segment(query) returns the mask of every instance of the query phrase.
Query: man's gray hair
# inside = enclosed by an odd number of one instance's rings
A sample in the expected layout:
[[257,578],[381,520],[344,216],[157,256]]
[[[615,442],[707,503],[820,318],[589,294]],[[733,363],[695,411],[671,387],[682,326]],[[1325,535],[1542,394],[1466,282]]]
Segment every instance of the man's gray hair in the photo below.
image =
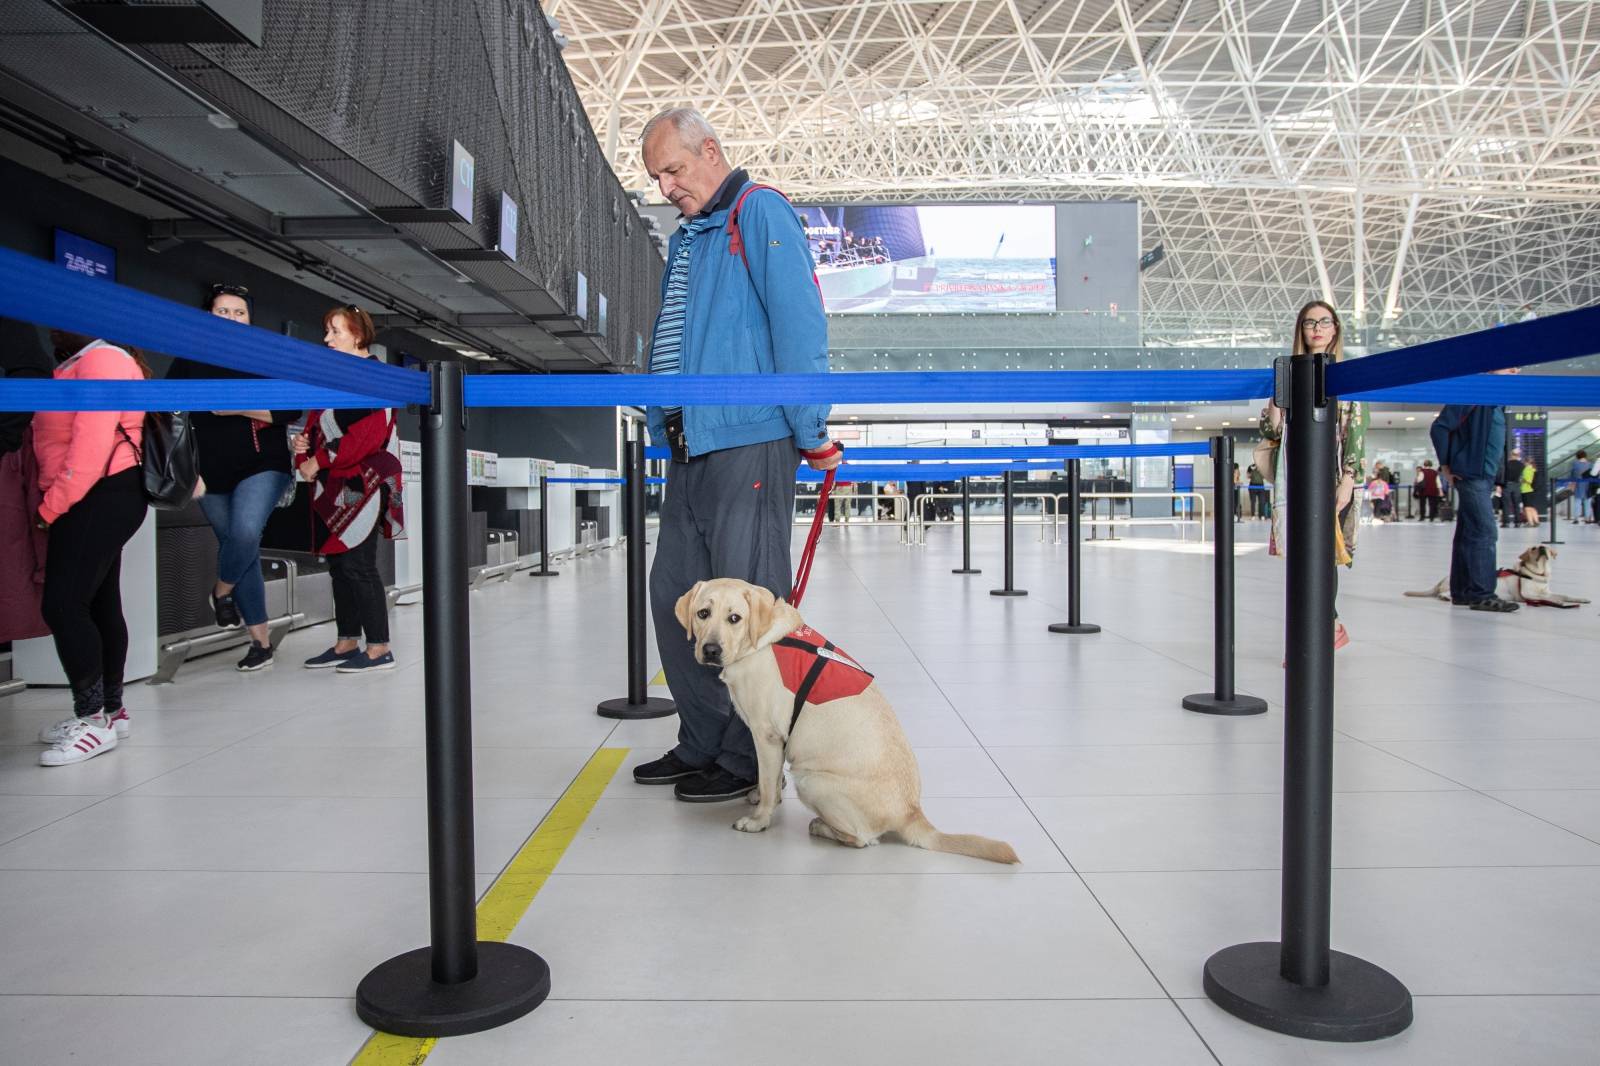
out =
[[707,138],[715,141],[720,149],[721,143],[713,127],[699,111],[686,107],[676,107],[661,111],[647,122],[640,139],[640,145],[645,144],[657,128],[663,124],[669,124],[677,131],[685,146],[697,150]]

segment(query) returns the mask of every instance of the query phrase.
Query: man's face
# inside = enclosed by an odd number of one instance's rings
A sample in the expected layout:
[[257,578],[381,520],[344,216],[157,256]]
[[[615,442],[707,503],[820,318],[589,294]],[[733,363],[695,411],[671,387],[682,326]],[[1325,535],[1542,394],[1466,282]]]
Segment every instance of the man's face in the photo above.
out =
[[685,216],[694,216],[706,207],[730,171],[715,141],[708,137],[697,146],[687,145],[677,130],[668,122],[653,131],[643,147],[643,159],[648,172],[663,196]]

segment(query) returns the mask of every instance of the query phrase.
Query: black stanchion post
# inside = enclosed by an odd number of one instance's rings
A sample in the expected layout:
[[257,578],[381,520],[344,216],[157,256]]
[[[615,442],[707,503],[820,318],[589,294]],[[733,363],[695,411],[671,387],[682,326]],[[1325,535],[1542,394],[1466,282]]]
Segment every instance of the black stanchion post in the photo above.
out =
[[1096,624],[1082,623],[1080,616],[1081,592],[1081,512],[1080,459],[1070,457],[1066,461],[1068,481],[1068,599],[1069,619],[1065,622],[1049,624],[1048,628],[1051,632],[1069,634],[1089,634],[1101,632],[1101,627]]
[[648,617],[645,514],[645,489],[646,471],[643,439],[632,439],[627,442],[627,463],[625,494],[627,533],[627,653],[628,697],[602,701],[597,707],[597,715],[617,719],[641,719],[665,717],[676,713],[675,703],[669,699],[649,696],[647,690],[647,621]]
[[543,958],[521,946],[476,939],[467,528],[465,518],[470,512],[466,467],[463,369],[458,363],[431,363],[432,403],[422,420],[425,708],[431,946],[416,949],[382,963],[361,980],[355,997],[360,1020],[382,1032],[419,1037],[455,1036],[493,1028],[529,1013],[549,996],[550,972]]
[[1013,487],[1013,471],[1007,469],[1003,474],[1003,496],[1004,588],[991,590],[991,595],[1009,597],[1027,596],[1027,591],[1014,589],[1013,506],[1014,502]]
[[529,577],[547,578],[559,576],[559,572],[550,569],[551,547],[549,521],[550,501],[547,476],[541,475],[539,480],[540,504],[539,530],[540,534],[540,564],[538,569],[529,571]]
[[974,574],[981,573],[981,569],[976,569],[971,566],[971,510],[970,481],[969,477],[963,476],[961,480],[962,528],[962,566],[951,571],[956,574]]
[[[1544,543],[1548,545],[1559,545],[1563,543],[1558,537],[1558,528],[1556,494],[1556,482],[1552,479],[1546,478],[1548,487],[1547,495],[1549,503],[1549,538]],[[1574,485],[1574,496],[1576,493],[1576,485]]]
[[1234,585],[1235,560],[1233,523],[1224,514],[1221,505],[1225,497],[1223,480],[1225,471],[1231,471],[1233,460],[1232,439],[1225,435],[1217,435],[1211,440],[1216,500],[1214,522],[1214,691],[1185,696],[1181,705],[1186,709],[1203,713],[1238,716],[1265,713],[1267,703],[1261,698],[1236,693],[1234,687],[1235,618]]
[[1370,962],[1330,949],[1333,717],[1334,500],[1327,474],[1336,466],[1335,425],[1337,406],[1325,393],[1325,358],[1319,355],[1277,359],[1274,400],[1287,411],[1288,484],[1301,487],[1291,494],[1288,527],[1295,537],[1288,556],[1285,757],[1284,778],[1281,941],[1238,944],[1218,951],[1204,963],[1205,993],[1224,1010],[1258,1026],[1304,1038],[1348,1042],[1378,1039],[1403,1031],[1412,1021],[1411,993],[1396,978]]

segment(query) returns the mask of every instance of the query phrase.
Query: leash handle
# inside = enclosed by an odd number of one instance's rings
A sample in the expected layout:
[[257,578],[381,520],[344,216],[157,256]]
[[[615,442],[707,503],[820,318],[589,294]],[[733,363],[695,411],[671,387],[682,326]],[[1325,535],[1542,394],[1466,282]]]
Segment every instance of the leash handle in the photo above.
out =
[[[812,524],[796,570],[795,583],[787,598],[791,606],[798,606],[806,588],[822,530],[828,499],[834,485],[839,468],[837,466],[826,471],[818,496]],[[836,445],[842,453],[844,446]]]

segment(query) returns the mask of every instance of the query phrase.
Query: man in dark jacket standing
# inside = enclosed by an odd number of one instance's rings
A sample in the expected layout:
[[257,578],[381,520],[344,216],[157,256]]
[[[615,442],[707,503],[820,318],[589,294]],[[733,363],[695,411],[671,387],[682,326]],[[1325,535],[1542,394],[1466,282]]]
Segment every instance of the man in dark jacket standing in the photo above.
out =
[[[672,451],[650,584],[651,609],[665,676],[679,711],[678,746],[657,760],[634,767],[634,779],[641,784],[674,784],[677,798],[691,803],[740,799],[756,785],[756,755],[750,731],[734,712],[718,667],[698,664],[673,607],[699,580],[741,578],[785,597],[792,579],[790,549],[796,464],[802,459],[819,471],[839,465],[842,451],[828,439],[826,404],[652,406],[647,412],[651,438]],[[653,330],[649,368],[651,374],[783,374],[828,372],[827,327],[806,236],[795,212],[778,192],[754,188],[744,171],[731,168],[714,131],[698,112],[681,107],[658,114],[645,127],[642,150],[645,166],[663,194],[683,215],[669,246],[659,314]]]
[[1493,515],[1492,494],[1505,449],[1506,423],[1504,408],[1497,406],[1446,405],[1431,426],[1430,435],[1440,463],[1440,474],[1457,492],[1456,522],[1449,579],[1452,604],[1482,611],[1505,613],[1518,610],[1519,604],[1496,598],[1497,571],[1496,558],[1497,530]]

